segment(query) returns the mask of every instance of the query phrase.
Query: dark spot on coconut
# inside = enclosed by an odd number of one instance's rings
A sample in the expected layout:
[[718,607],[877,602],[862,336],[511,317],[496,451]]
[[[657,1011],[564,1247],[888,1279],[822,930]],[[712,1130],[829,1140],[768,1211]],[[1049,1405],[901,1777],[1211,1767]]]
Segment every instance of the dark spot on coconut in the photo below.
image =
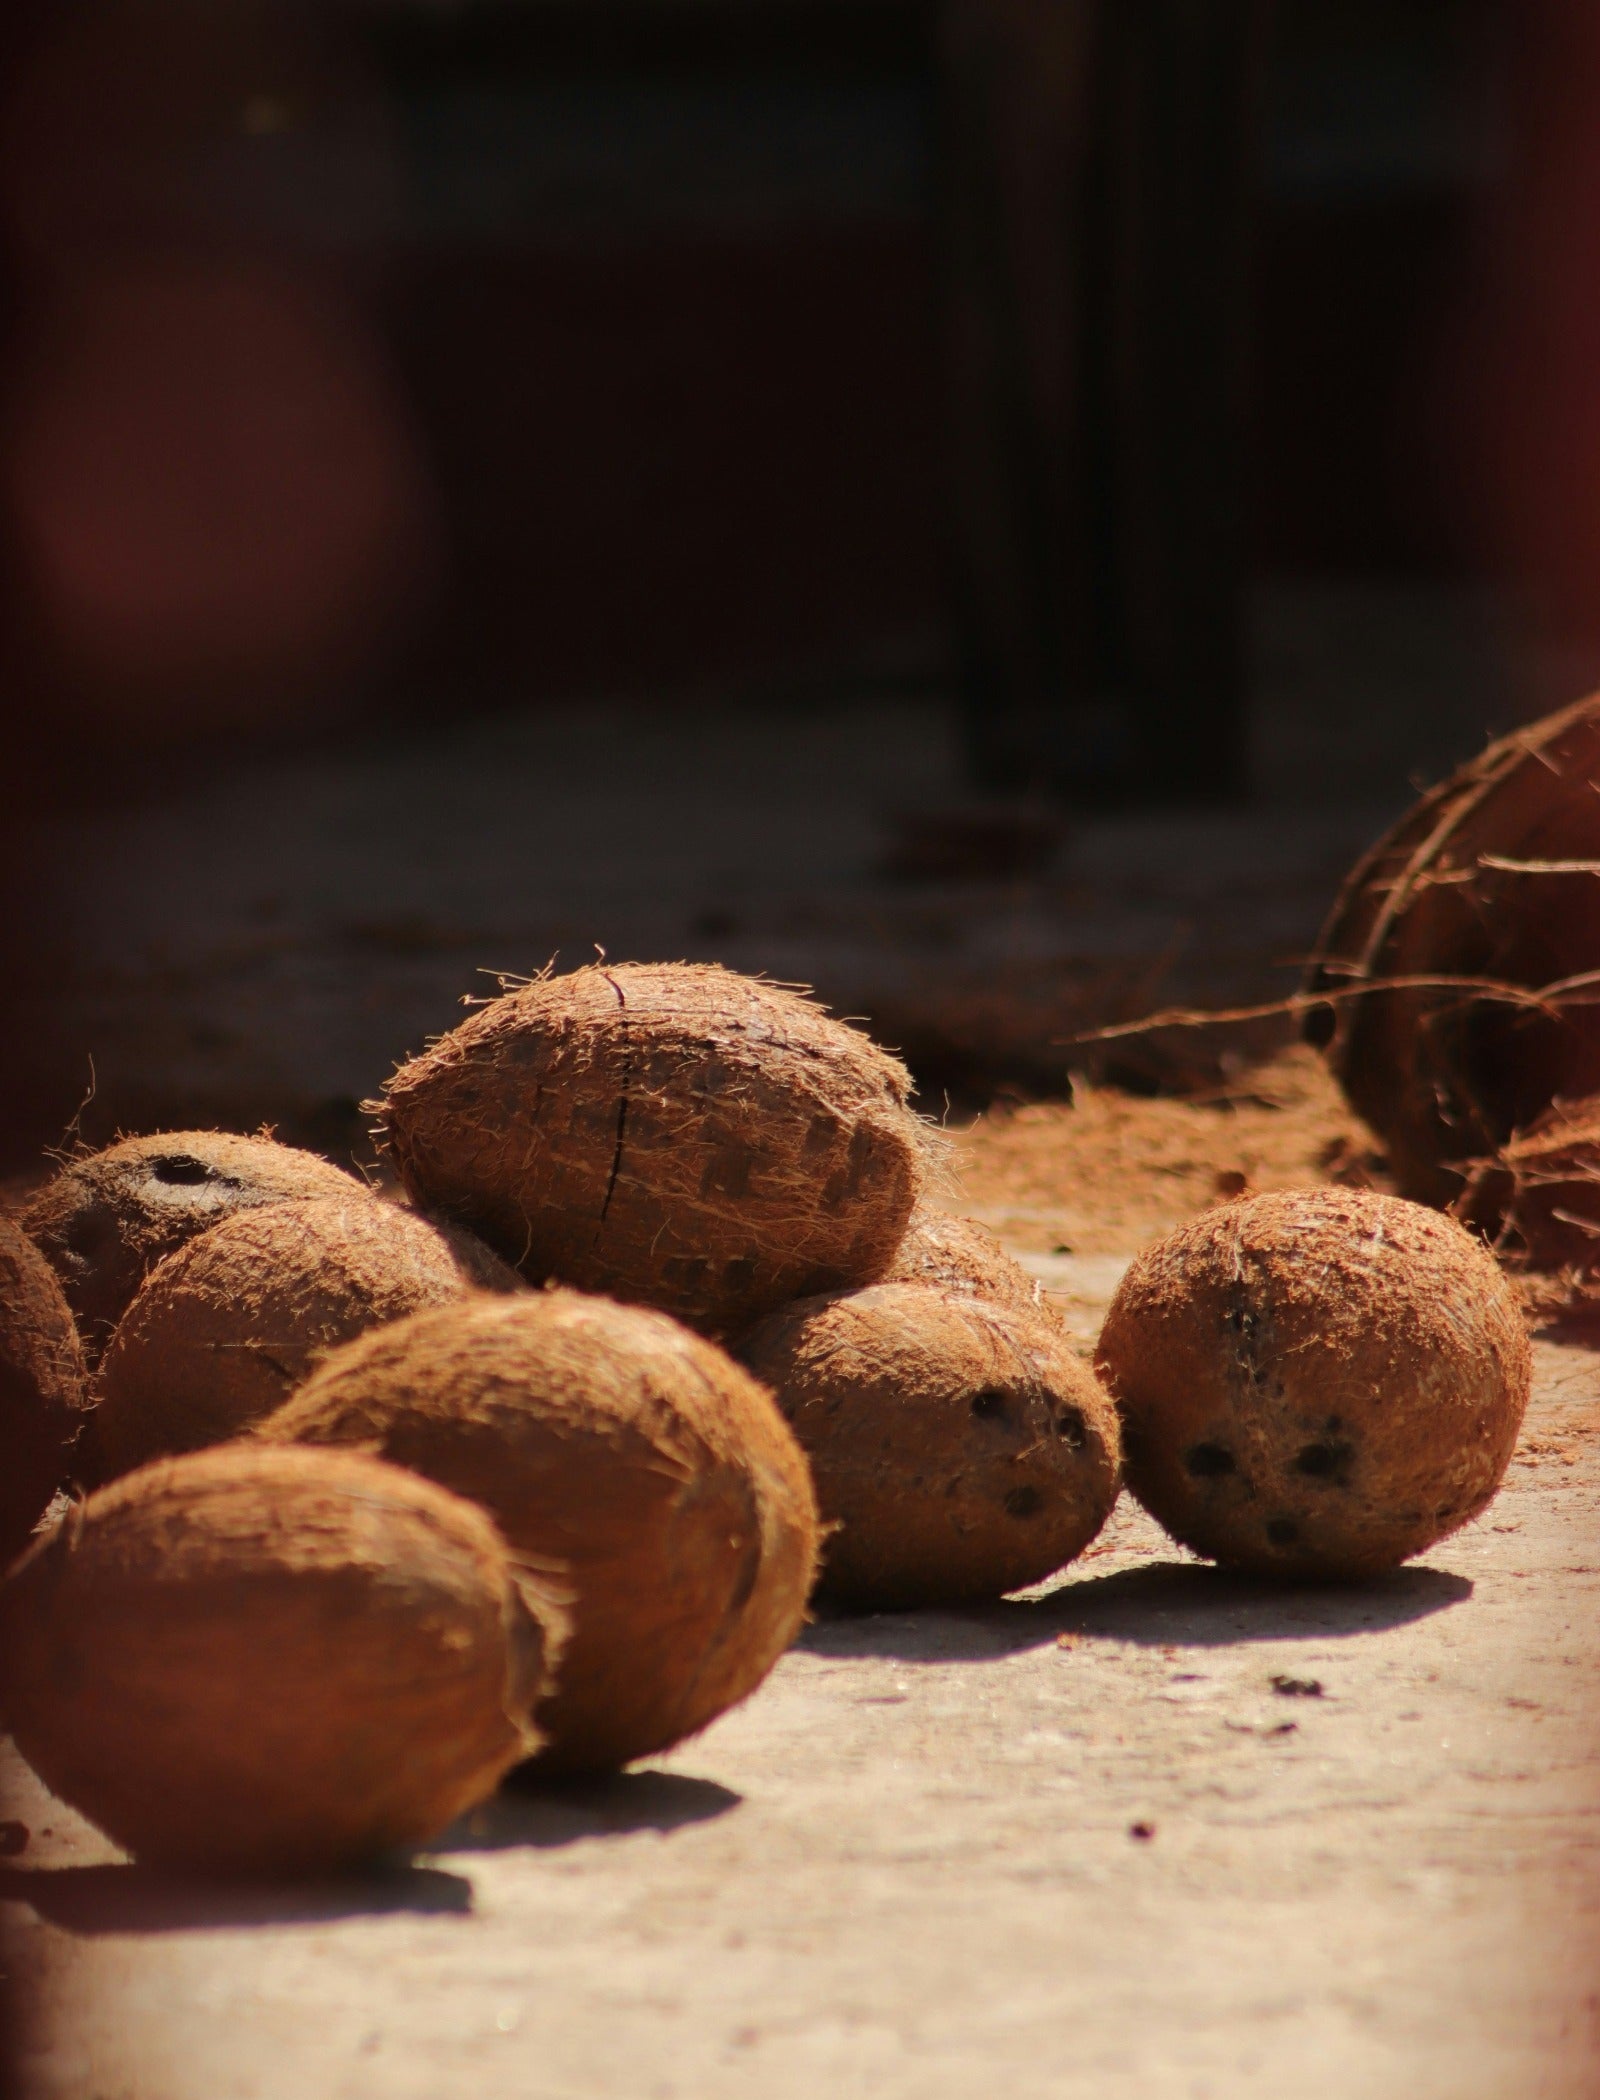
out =
[[739,1256],[729,1261],[724,1267],[724,1283],[730,1293],[742,1292],[753,1286],[757,1267],[750,1256]]
[[1233,1331],[1245,1336],[1252,1335],[1258,1324],[1255,1314],[1243,1307],[1236,1307],[1229,1310],[1224,1318],[1224,1324]]
[[1300,1537],[1300,1528],[1297,1522],[1288,1518],[1278,1518],[1267,1521],[1266,1533],[1269,1543],[1277,1547],[1289,1547],[1296,1544]]
[[189,1154],[161,1155],[150,1162],[153,1179],[170,1186],[194,1186],[202,1184],[213,1178],[213,1169],[205,1162]]
[[1227,1447],[1215,1442],[1203,1442],[1192,1447],[1185,1455],[1184,1465],[1191,1476],[1199,1479],[1220,1478],[1235,1473],[1237,1468],[1234,1456]]
[[1004,1420],[1006,1413],[1006,1394],[997,1388],[984,1388],[974,1395],[971,1404],[971,1411],[974,1417],[983,1420]]
[[1011,1490],[1004,1498],[1004,1506],[1007,1513],[1015,1518],[1025,1520],[1037,1514],[1043,1506],[1043,1497],[1038,1488],[1028,1485]]
[[1344,1428],[1343,1417],[1337,1414],[1332,1414],[1327,1417],[1325,1424],[1325,1431],[1328,1436],[1335,1436],[1341,1434]]
[[1293,1461],[1293,1468],[1296,1473],[1310,1479],[1343,1483],[1353,1454],[1351,1446],[1324,1442],[1309,1444],[1301,1449]]
[[1057,1434],[1070,1449],[1079,1450],[1085,1447],[1087,1439],[1087,1428],[1083,1412],[1076,1408],[1068,1408],[1058,1416],[1055,1425]]

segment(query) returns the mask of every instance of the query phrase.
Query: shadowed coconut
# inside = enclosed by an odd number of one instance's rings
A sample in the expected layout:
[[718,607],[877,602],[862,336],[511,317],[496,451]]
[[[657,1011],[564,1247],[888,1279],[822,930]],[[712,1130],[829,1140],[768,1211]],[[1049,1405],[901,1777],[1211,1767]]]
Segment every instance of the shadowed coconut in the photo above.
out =
[[12,1223],[0,1218],[0,1566],[16,1557],[74,1464],[74,1447],[86,1417],[85,1369],[75,1325],[53,1270],[34,1244]]
[[1049,1576],[1081,1552],[1101,1528],[1117,1496],[1118,1438],[1114,1410],[1053,1320],[916,1284],[885,1284],[847,1295],[803,1301],[760,1322],[741,1342],[740,1356],[772,1390],[810,1460],[824,1521],[840,1527],[827,1541],[818,1596],[841,1609],[900,1609],[991,1600]]
[[121,1322],[101,1366],[93,1440],[99,1478],[111,1478],[155,1457],[195,1449],[236,1436],[279,1406],[328,1351],[362,1333],[420,1308],[459,1299],[474,1289],[520,1290],[514,1274],[472,1236],[356,1192],[350,1199],[276,1204],[236,1214],[184,1245],[155,1268]]
[[1531,1350],[1510,1287],[1483,1246],[1452,1220],[1400,1199],[1341,1188],[1266,1194],[1209,1211],[1147,1250],[1129,1268],[1100,1334],[1098,1364],[1123,1413],[1128,1482],[1140,1502],[1181,1542],[1230,1566],[1293,1576],[1362,1576],[1392,1568],[1478,1515],[1494,1496],[1514,1449],[1531,1382]]
[[924,1203],[919,1204],[885,1282],[923,1283],[953,1296],[978,1298],[1020,1312],[1056,1317],[1038,1282],[1009,1254],[995,1235],[976,1221],[948,1214]]
[[557,1688],[537,1712],[548,1742],[538,1768],[553,1771],[612,1769],[689,1735],[755,1688],[797,1633],[816,1566],[817,1514],[805,1461],[767,1394],[717,1347],[656,1312],[555,1289],[510,1300],[479,1299],[415,1317],[345,1347],[258,1434],[268,1439],[356,1445],[416,1470],[485,1506],[519,1556],[569,1569],[573,1625]]
[[1502,1258],[1537,1271],[1569,1271],[1588,1279],[1600,1268],[1600,1097],[1557,1104],[1530,1129],[1519,1134],[1491,1160],[1477,1164],[1453,1209],[1455,1214],[1497,1235]]
[[666,1310],[707,1332],[728,1333],[800,1293],[869,1281],[888,1270],[919,1192],[926,1132],[906,1106],[910,1079],[899,1062],[798,994],[708,965],[596,965],[501,996],[394,1075],[380,1109],[396,1163],[413,1196],[476,1230],[535,1282],[551,1278]]
[[318,1156],[264,1139],[214,1131],[186,1131],[128,1138],[90,1156],[72,1161],[32,1199],[22,1223],[56,1270],[93,1361],[151,1268],[183,1243],[236,1211],[285,1200],[358,1195],[363,1184]]
[[521,1591],[503,1543],[484,1513],[431,1484],[357,1454],[235,1446],[156,1464],[77,1505],[14,1570],[0,1595],[6,1718],[21,1751],[50,1788],[140,1858],[217,1870],[278,1873],[332,1868],[427,1839],[484,1796],[539,1739],[529,1718],[561,1628]]

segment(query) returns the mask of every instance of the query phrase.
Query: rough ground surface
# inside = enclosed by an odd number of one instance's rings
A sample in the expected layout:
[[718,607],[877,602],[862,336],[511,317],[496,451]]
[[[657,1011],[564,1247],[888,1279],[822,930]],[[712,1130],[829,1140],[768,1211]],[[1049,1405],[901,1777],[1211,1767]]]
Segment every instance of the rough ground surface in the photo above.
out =
[[[469,2090],[487,2100],[790,2100],[824,2093],[889,2100],[967,2100],[975,2093],[1203,2100],[1370,2095],[1385,2100],[1588,2100],[1600,2073],[1600,1356],[1542,1342],[1536,1401],[1510,1482],[1484,1521],[1385,1582],[1350,1589],[1282,1591],[1236,1581],[1188,1560],[1125,1500],[1102,1539],[1054,1590],[978,1612],[816,1623],[759,1694],[692,1744],[608,1785],[543,1798],[503,1794],[420,1863],[350,1885],[261,1893],[185,1889],[134,1868],[21,1772],[9,1810],[33,1835],[0,1877],[11,1969],[33,2001],[26,2100],[440,2100]],[[1241,1111],[1151,1104],[1144,1129],[1192,1170],[1273,1152],[1240,1153]],[[1032,1150],[1033,1224],[1063,1235],[1082,1210],[1048,1209],[1067,1173],[1052,1121],[1018,1119],[994,1136],[1016,1176]],[[1087,1338],[1130,1250],[1029,1254]],[[1129,1216],[1183,1207],[1159,1172],[1139,1174],[1135,1111],[1121,1138]],[[1296,1139],[1278,1131],[1277,1169],[1292,1177]]]

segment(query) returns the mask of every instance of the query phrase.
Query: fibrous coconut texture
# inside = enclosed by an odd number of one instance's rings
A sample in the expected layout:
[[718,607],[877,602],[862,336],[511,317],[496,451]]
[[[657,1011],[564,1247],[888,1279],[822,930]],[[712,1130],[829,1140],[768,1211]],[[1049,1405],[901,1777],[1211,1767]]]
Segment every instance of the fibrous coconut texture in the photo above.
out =
[[1530,1345],[1511,1290],[1484,1246],[1451,1219],[1401,1199],[1341,1188],[1266,1194],[1209,1211],[1145,1251],[1130,1267],[1107,1315],[1096,1360],[1123,1416],[1128,1485],[1176,1540],[1231,1567],[1295,1577],[1370,1575],[1394,1567],[1477,1516],[1493,1498],[1514,1449],[1532,1378]]
[[695,1732],[754,1688],[798,1631],[815,1568],[818,1522],[806,1463],[768,1395],[717,1347],[661,1314],[557,1289],[510,1300],[480,1300],[414,1317],[342,1349],[259,1434],[270,1439],[356,1445],[414,1469],[485,1506],[523,1561],[568,1569],[573,1625],[557,1688],[537,1712],[548,1742],[538,1768],[553,1772],[610,1770]]
[[1118,1436],[1114,1410],[1053,1320],[919,1284],[884,1284],[851,1294],[807,1300],[774,1314],[743,1338],[740,1358],[773,1390],[811,1463],[824,1522],[839,1527],[827,1540],[818,1597],[843,1610],[889,1610],[992,1600],[1055,1573],[1094,1539],[1114,1503],[1118,1486]]
[[371,1328],[476,1291],[520,1290],[515,1274],[469,1234],[358,1193],[348,1199],[275,1204],[238,1213],[177,1249],[153,1270],[118,1327],[102,1363],[92,1441],[99,1478],[108,1479],[159,1456],[194,1450],[239,1435],[277,1408],[330,1350]]
[[267,1139],[214,1131],[186,1131],[128,1138],[69,1164],[33,1198],[22,1223],[56,1270],[79,1325],[91,1361],[96,1358],[150,1269],[183,1243],[237,1211],[286,1200],[358,1195],[363,1184],[321,1158]]
[[926,1132],[907,1107],[909,1076],[894,1058],[796,993],[707,965],[597,965],[531,984],[494,1001],[394,1075],[380,1110],[397,1167],[415,1198],[473,1228],[534,1282],[552,1279],[665,1310],[708,1333],[728,1333],[799,1294],[873,1280],[891,1265],[921,1184]]
[[1309,993],[1348,993],[1368,984],[1390,986],[1311,1009],[1307,1034],[1323,1045],[1353,1106],[1384,1139],[1401,1193],[1442,1206],[1460,1193],[1465,1163],[1492,1154],[1560,1099],[1600,1094],[1600,987],[1594,976],[1600,946],[1600,704],[1599,695],[1513,734],[1429,794],[1356,866],[1334,908],[1306,983]]
[[972,1219],[954,1216],[925,1202],[919,1203],[885,1282],[927,1284],[952,1296],[977,1298],[1018,1312],[1056,1317],[1038,1282],[1011,1256],[993,1233]]
[[1588,1279],[1600,1270],[1600,1097],[1556,1104],[1529,1129],[1516,1137],[1492,1159],[1476,1164],[1454,1212],[1487,1231],[1497,1231],[1501,1258],[1536,1271],[1571,1272]]
[[32,1530],[75,1465],[74,1448],[86,1416],[85,1369],[75,1325],[53,1270],[40,1252],[14,1224],[0,1218],[0,1564],[8,1563],[22,1550]]
[[5,1717],[23,1753],[49,1787],[139,1858],[217,1871],[284,1873],[332,1868],[427,1839],[484,1796],[539,1739],[530,1718],[560,1627],[531,1609],[493,1524],[473,1506],[414,1476],[356,1454],[233,1446],[143,1468],[77,1507],[14,1570],[0,1595]]

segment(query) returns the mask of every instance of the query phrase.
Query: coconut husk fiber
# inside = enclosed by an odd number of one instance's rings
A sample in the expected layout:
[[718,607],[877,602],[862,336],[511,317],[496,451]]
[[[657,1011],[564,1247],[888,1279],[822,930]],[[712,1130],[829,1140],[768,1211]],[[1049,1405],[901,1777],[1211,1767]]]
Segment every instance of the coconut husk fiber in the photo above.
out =
[[394,1074],[379,1111],[405,1185],[419,1201],[470,1226],[534,1282],[550,1279],[663,1309],[708,1333],[732,1332],[788,1298],[880,1277],[892,1262],[922,1182],[927,1133],[908,1108],[909,1076],[895,1059],[797,993],[713,966],[599,964],[506,993]]
[[1600,1094],[1600,984],[1572,984],[1595,973],[1600,951],[1600,695],[1507,736],[1420,801],[1356,866],[1334,907],[1307,980],[1307,993],[1348,994],[1366,984],[1391,986],[1311,1010],[1306,1030],[1326,1051],[1351,1103],[1385,1142],[1401,1193],[1440,1206],[1460,1195],[1466,1163],[1492,1155],[1560,1099]]
[[815,1568],[818,1520],[805,1461],[767,1393],[713,1344],[657,1312],[554,1289],[513,1299],[478,1299],[416,1316],[341,1349],[258,1434],[268,1439],[355,1445],[418,1471],[486,1507],[523,1561],[567,1569],[573,1628],[556,1689],[537,1710],[548,1743],[535,1768],[546,1773],[611,1770],[690,1735],[754,1689],[799,1630]]
[[772,1390],[810,1460],[828,1536],[817,1596],[839,1610],[894,1610],[989,1601],[1050,1576],[1081,1552],[1100,1530],[1117,1496],[1119,1431],[1111,1405],[1054,1320],[920,1284],[896,1284],[802,1302],[770,1316],[742,1339],[740,1357]]
[[34,1244],[11,1222],[0,1218],[0,1452],[0,1566],[15,1558],[75,1464],[75,1447],[87,1415],[86,1372],[75,1324],[53,1270]]
[[79,1325],[90,1362],[95,1360],[152,1266],[183,1243],[237,1211],[283,1200],[357,1196],[363,1184],[318,1156],[261,1138],[216,1131],[185,1131],[125,1138],[101,1151],[69,1162],[31,1201],[21,1222],[55,1269]]
[[1517,1136],[1492,1159],[1477,1164],[1454,1208],[1457,1215],[1485,1230],[1498,1232],[1498,1253],[1513,1265],[1543,1272],[1573,1272],[1587,1278],[1600,1271],[1600,1097],[1555,1104],[1531,1129]]
[[239,1212],[183,1245],[153,1270],[119,1325],[101,1366],[92,1441],[97,1478],[110,1479],[156,1457],[193,1450],[239,1435],[277,1408],[330,1350],[371,1328],[476,1291],[521,1290],[517,1277],[473,1236],[358,1192],[349,1199],[285,1203]]
[[1128,1270],[1105,1320],[1096,1362],[1122,1413],[1129,1488],[1178,1541],[1228,1566],[1297,1579],[1372,1575],[1392,1568],[1470,1521],[1490,1503],[1511,1458],[1531,1385],[1531,1348],[1510,1286],[1481,1242],[1450,1218],[1395,1197],[1330,1187],[1266,1194],[1210,1210],[1144,1251]]
[[14,1570],[0,1595],[6,1719],[24,1756],[51,1789],[140,1859],[207,1870],[274,1874],[330,1870],[426,1840],[493,1790],[502,1773],[539,1741],[530,1716],[560,1637],[560,1623],[520,1589],[504,1544],[482,1511],[417,1477],[358,1454],[236,1445],[143,1468],[73,1509]]
[[971,1297],[998,1304],[1016,1312],[1055,1317],[1041,1286],[986,1227],[971,1219],[955,1216],[924,1202],[918,1205],[885,1282],[927,1284],[950,1295]]

